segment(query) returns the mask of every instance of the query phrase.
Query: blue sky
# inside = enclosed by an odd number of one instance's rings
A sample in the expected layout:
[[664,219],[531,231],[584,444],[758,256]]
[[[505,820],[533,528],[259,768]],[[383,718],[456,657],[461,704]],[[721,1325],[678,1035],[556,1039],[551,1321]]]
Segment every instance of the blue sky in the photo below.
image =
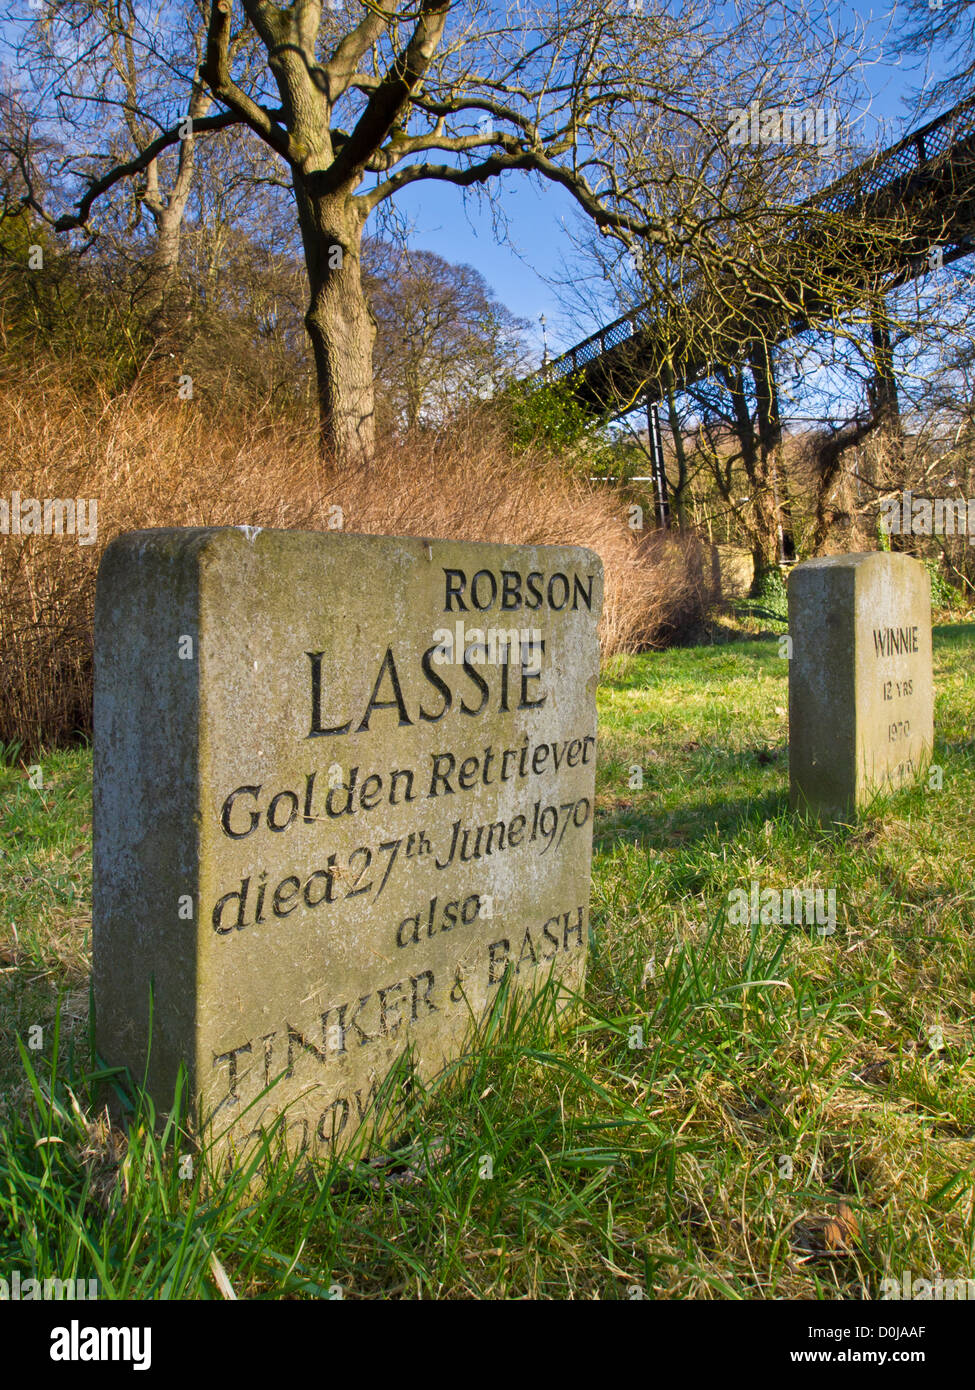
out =
[[[551,184],[540,187],[534,179],[515,173],[504,178],[499,197],[508,226],[508,244],[500,244],[493,231],[491,211],[487,204],[450,186],[431,182],[408,187],[397,199],[397,211],[411,225],[411,243],[453,261],[471,264],[483,275],[498,298],[532,326],[528,336],[541,356],[540,314],[545,314],[549,353],[567,348],[600,326],[596,320],[587,321],[566,313],[556,280],[573,251],[566,229],[576,223],[575,203],[567,193]],[[889,53],[883,38],[896,32],[896,11],[890,22],[890,7],[839,6],[856,14],[877,46],[876,61],[866,70],[865,79],[870,96],[868,108],[854,114],[858,143],[873,140],[882,129],[885,144],[939,112],[932,110],[919,120],[916,116],[916,91],[926,82],[944,76],[943,63],[933,54],[928,64],[916,63],[910,68]]]

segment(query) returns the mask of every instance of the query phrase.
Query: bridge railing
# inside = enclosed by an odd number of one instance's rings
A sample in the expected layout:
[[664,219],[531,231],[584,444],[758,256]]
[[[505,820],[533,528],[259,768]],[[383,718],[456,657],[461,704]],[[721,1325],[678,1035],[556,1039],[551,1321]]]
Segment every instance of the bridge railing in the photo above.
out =
[[801,205],[829,212],[848,210],[868,196],[925,171],[926,167],[938,162],[968,136],[975,135],[975,99],[967,99],[867,160]]
[[[800,204],[796,212],[804,208],[830,213],[848,212],[864,199],[902,180],[908,181],[942,158],[967,137],[975,136],[975,97],[962,102],[867,160]],[[547,381],[570,375],[636,335],[642,326],[648,326],[654,319],[652,301],[646,301],[550,361],[537,374]]]

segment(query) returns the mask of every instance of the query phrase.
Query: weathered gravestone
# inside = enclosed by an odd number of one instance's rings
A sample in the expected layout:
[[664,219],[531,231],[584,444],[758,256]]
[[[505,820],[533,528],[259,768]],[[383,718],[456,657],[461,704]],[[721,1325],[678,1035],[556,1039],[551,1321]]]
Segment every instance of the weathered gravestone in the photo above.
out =
[[825,819],[846,819],[880,790],[893,789],[918,776],[933,748],[933,701],[930,580],[922,564],[908,556],[891,552],[831,556],[798,564],[788,579],[789,625],[792,648],[790,667],[790,768],[792,804]]
[[225,528],[151,531],[123,535],[108,547],[99,572],[95,622],[94,978],[97,1048],[109,1064],[128,1066],[166,1108],[182,1062],[202,1121],[236,1147],[286,1109],[288,1147],[313,1150],[351,1138],[394,1060],[410,1045],[427,1075],[459,1053],[472,1020],[491,1004],[507,969],[514,987],[536,987],[553,972],[575,989],[584,978],[592,839],[601,561],[588,550]]

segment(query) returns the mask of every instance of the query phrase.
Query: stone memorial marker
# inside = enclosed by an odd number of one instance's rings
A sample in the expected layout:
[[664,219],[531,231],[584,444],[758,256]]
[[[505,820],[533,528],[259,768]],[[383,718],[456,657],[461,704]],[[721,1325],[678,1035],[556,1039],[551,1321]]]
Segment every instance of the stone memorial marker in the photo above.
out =
[[537,987],[551,972],[577,990],[584,978],[592,843],[601,561],[584,548],[511,546],[242,528],[145,531],[121,536],[108,547],[99,572],[95,614],[94,979],[97,1048],[108,1064],[127,1067],[167,1109],[181,1062],[186,1066],[190,1095],[210,1133],[238,1147],[285,1110],[288,1146],[313,1152],[351,1138],[394,1061],[409,1044],[426,1076],[459,1054],[471,1024],[490,1005],[507,970],[515,988]]
[[930,578],[921,563],[898,552],[838,555],[804,562],[795,568],[789,578],[790,684],[790,768],[792,804],[825,819],[848,819],[879,790],[896,788],[917,776],[930,757],[933,744],[933,700]]

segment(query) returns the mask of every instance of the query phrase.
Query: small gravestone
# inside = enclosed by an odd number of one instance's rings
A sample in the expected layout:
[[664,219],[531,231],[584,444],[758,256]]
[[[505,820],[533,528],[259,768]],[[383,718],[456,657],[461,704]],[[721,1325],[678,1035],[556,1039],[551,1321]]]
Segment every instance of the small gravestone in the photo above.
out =
[[581,547],[525,547],[237,528],[148,531],[123,535],[108,547],[99,572],[95,614],[94,977],[97,1049],[109,1065],[127,1066],[165,1110],[182,1063],[194,1107],[211,1134],[239,1147],[284,1112],[288,1147],[314,1153],[353,1136],[395,1060],[409,1047],[425,1076],[456,1057],[507,975],[518,990],[535,988],[552,973],[576,990],[584,979],[593,819],[601,561]]
[[790,680],[790,764],[792,804],[825,819],[848,819],[878,791],[895,789],[916,778],[930,757],[933,745],[933,699],[930,579],[922,564],[908,556],[894,553],[865,553],[833,556],[801,563],[789,578]]

